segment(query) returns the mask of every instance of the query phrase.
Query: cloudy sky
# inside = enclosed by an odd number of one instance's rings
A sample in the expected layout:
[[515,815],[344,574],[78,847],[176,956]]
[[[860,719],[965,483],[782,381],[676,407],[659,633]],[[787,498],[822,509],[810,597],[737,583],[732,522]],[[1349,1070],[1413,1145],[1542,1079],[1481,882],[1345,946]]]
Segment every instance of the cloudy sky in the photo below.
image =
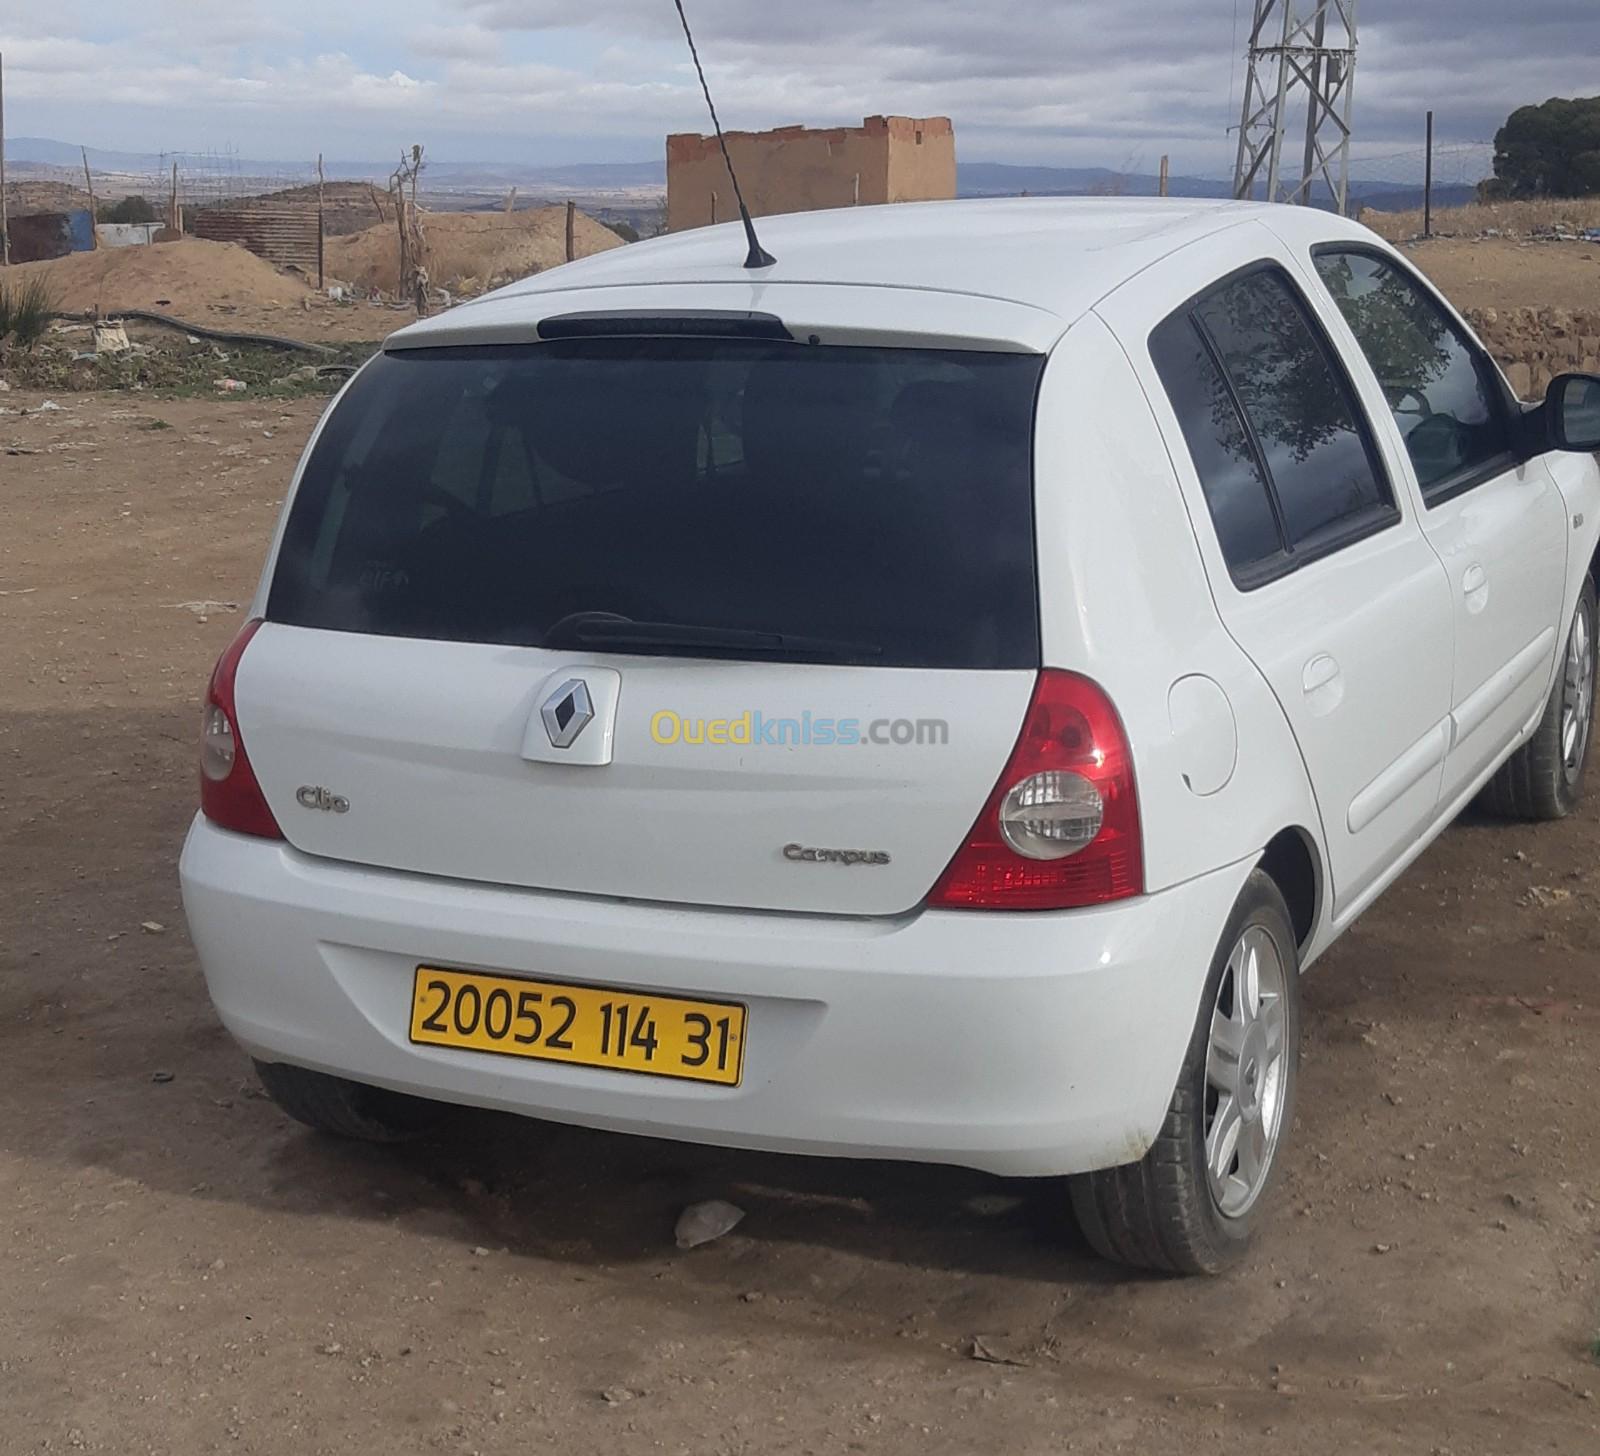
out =
[[[384,158],[417,139],[439,160],[630,161],[661,156],[664,132],[706,129],[671,0],[0,0],[8,133],[128,150],[234,150],[243,158]],[[856,123],[864,113],[951,114],[964,158],[1150,170],[1165,151],[1179,170],[1220,176],[1229,170],[1251,0],[994,0],[687,0],[723,119],[729,127]],[[1414,170],[1424,109],[1434,107],[1445,144],[1487,140],[1512,106],[1553,96],[1600,92],[1600,0],[1364,0],[1356,92],[1359,147],[1369,176]]]

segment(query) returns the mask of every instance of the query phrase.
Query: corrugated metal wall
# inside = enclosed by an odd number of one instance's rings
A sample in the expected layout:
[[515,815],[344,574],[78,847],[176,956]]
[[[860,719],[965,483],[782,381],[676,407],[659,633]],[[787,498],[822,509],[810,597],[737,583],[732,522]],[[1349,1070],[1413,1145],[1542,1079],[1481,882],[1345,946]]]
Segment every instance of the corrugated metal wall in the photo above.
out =
[[69,221],[71,240],[72,251],[89,251],[94,249],[96,245],[95,221],[91,213],[86,209],[72,211],[67,214]]
[[21,263],[63,257],[73,250],[71,214],[62,212],[45,212],[10,218],[10,255],[13,262]]
[[321,229],[317,212],[309,210],[284,208],[239,207],[213,207],[191,213],[191,230],[199,238],[237,243],[280,267],[296,266],[314,277],[318,276],[321,250]]

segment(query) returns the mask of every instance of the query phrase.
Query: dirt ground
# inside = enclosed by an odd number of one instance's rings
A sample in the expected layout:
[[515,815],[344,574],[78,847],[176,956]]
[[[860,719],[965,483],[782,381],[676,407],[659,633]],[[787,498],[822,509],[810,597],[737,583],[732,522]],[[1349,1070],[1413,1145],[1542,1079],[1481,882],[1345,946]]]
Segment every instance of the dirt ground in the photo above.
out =
[[1460,309],[1562,308],[1580,311],[1600,310],[1600,243],[1551,242],[1495,238],[1480,239],[1436,238],[1402,245],[1406,253]]
[[[1126,1276],[1096,1262],[1073,1230],[1060,1185],[1012,1183],[957,1170],[707,1151],[463,1111],[436,1140],[396,1151],[329,1143],[279,1116],[213,1015],[183,925],[174,865],[195,798],[196,705],[211,662],[239,624],[290,469],[319,405],[68,395],[59,411],[0,414],[0,1396],[0,1452],[643,1452],[723,1453],[1236,1451],[1484,1453],[1600,1451],[1596,1068],[1600,1061],[1600,784],[1580,817],[1544,828],[1469,821],[1453,828],[1310,977],[1300,1118],[1260,1252],[1227,1279],[1181,1282]],[[748,1217],[720,1242],[682,1254],[670,1234],[685,1203],[730,1198]],[[0,406],[31,409],[41,397],[11,391]],[[1014,1365],[973,1359],[973,1339]]]
[[[40,274],[48,279],[59,310],[110,315],[126,309],[153,309],[208,328],[277,334],[325,345],[377,341],[414,319],[412,309],[387,303],[331,300],[296,273],[283,272],[236,245],[188,239],[178,242],[74,254],[64,259],[15,266],[6,276],[15,283]],[[1456,237],[1401,244],[1421,268],[1464,309],[1562,308],[1581,312],[1600,310],[1600,243],[1551,242],[1509,237],[1474,239]],[[564,255],[565,208],[549,207],[504,214],[427,214],[433,281],[469,295],[528,272],[557,266]],[[396,262],[390,233],[380,227],[329,240],[326,276],[365,290],[397,288]],[[575,236],[580,257],[620,245],[620,238],[596,221],[580,213]]]

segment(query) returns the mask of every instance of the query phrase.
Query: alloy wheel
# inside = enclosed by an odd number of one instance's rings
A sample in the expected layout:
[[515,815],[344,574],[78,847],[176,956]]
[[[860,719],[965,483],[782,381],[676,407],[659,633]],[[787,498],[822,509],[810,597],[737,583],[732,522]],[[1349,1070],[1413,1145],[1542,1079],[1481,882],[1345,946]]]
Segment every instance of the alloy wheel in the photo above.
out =
[[1206,1093],[1204,1148],[1209,1187],[1219,1212],[1227,1218],[1240,1218],[1251,1208],[1265,1184],[1280,1139],[1288,1075],[1286,971],[1274,938],[1259,925],[1246,927],[1230,953],[1213,1008],[1205,1071]]
[[1575,782],[1583,763],[1590,733],[1595,675],[1594,640],[1588,613],[1581,601],[1570,630],[1564,662],[1561,713],[1561,747],[1563,770],[1568,785]]

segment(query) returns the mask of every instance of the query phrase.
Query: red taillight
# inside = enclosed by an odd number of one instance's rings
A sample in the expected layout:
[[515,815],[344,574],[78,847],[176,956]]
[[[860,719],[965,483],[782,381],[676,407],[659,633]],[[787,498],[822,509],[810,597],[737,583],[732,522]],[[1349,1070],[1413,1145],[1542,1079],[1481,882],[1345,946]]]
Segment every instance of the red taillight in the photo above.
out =
[[201,809],[207,819],[225,829],[266,838],[283,839],[282,833],[266,801],[250,763],[240,731],[235,703],[235,675],[244,651],[263,622],[257,619],[248,621],[219,658],[211,678],[203,710],[201,752]]
[[1143,893],[1141,829],[1130,748],[1114,707],[1097,684],[1073,672],[1041,670],[1015,749],[968,838],[932,890],[928,904],[944,908],[1044,910],[1099,904]]

